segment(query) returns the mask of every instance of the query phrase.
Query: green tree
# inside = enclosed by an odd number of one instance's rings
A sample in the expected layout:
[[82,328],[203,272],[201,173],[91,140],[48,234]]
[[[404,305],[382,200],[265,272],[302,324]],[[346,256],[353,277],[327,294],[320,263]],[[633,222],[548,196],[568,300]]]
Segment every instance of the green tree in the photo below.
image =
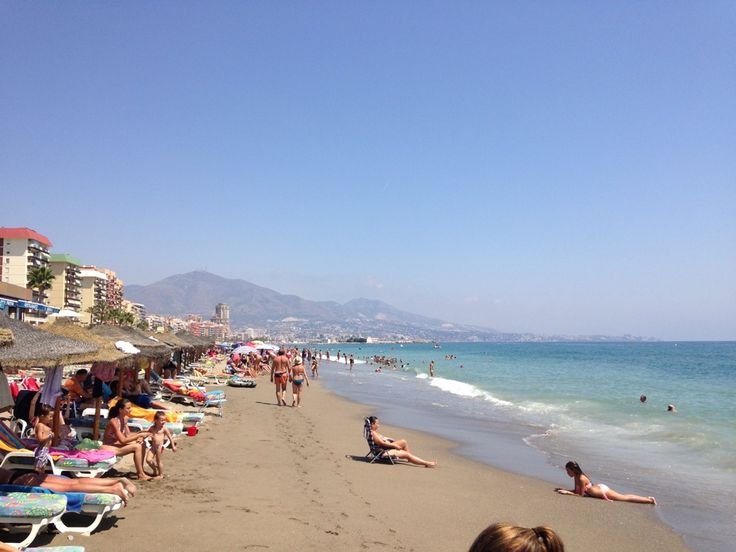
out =
[[50,288],[55,277],[49,267],[45,266],[35,266],[28,270],[27,287],[38,292],[34,298],[40,303],[44,303],[45,296],[44,295],[45,291]]
[[109,314],[110,310],[106,303],[100,302],[94,305],[94,306],[87,309],[91,316],[91,325],[97,325],[104,324],[109,318]]

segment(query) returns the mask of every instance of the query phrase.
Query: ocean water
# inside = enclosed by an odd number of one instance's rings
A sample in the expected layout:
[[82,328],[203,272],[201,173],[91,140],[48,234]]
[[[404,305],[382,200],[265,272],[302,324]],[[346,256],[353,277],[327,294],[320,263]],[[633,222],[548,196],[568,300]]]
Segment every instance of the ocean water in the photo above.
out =
[[[659,516],[683,536],[690,547],[701,552],[726,552],[736,548],[736,342],[656,343],[441,344],[440,348],[421,344],[394,345],[336,344],[321,346],[334,357],[338,350],[353,354],[357,360],[351,373],[344,364],[322,362],[323,383],[334,391],[356,401],[376,405],[377,412],[386,422],[433,433],[459,442],[458,453],[504,469],[545,479],[555,486],[571,487],[562,465],[575,458],[594,481],[604,482],[616,490],[657,497]],[[398,359],[395,369],[384,367],[379,374],[368,359],[376,354]],[[435,361],[435,378],[428,378],[427,368],[430,360]],[[677,412],[666,412],[667,404],[675,404]],[[641,394],[648,396],[644,404],[639,399]]]

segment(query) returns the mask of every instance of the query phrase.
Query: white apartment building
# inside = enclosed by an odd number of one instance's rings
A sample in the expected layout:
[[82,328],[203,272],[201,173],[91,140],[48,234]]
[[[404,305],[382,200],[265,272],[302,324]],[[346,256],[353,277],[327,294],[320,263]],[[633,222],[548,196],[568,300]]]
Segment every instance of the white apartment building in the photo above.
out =
[[86,267],[82,267],[79,274],[81,281],[81,300],[80,321],[84,324],[92,324],[92,316],[89,309],[99,304],[107,304],[107,275],[103,272],[94,268]]
[[6,283],[22,287],[27,287],[28,273],[31,268],[38,266],[47,266],[49,261],[49,250],[52,245],[49,239],[43,235],[29,228],[12,228],[0,227],[0,281]]
[[48,301],[50,305],[60,308],[80,312],[82,307],[81,298],[81,288],[82,282],[80,274],[81,270],[80,268],[81,264],[77,259],[65,254],[54,254],[50,256],[49,265],[55,277],[51,287],[48,291]]

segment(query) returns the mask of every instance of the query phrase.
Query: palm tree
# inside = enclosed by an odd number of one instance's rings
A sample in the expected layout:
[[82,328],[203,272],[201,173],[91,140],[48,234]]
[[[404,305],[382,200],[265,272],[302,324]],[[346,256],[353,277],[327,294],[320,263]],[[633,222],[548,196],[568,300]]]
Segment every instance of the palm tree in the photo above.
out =
[[88,308],[87,310],[91,315],[91,325],[97,325],[105,323],[109,318],[109,309],[106,303],[98,302],[93,306]]
[[35,266],[28,270],[27,287],[33,290],[37,290],[37,300],[40,304],[44,302],[44,292],[52,286],[52,283],[55,278],[50,268],[46,266]]

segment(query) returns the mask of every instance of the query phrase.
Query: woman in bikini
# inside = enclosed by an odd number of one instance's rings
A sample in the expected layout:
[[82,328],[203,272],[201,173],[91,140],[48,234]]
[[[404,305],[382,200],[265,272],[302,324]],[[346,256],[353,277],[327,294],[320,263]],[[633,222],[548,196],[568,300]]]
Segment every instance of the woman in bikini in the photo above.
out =
[[131,400],[121,399],[109,410],[109,419],[103,437],[102,449],[114,451],[118,457],[133,453],[136,472],[139,480],[147,481],[151,479],[143,469],[144,439],[149,436],[148,432],[132,433],[129,428],[127,422],[132,406]]
[[292,392],[293,396],[292,407],[296,406],[300,408],[302,387],[305,382],[308,387],[310,384],[301,358],[297,356],[294,361],[294,365],[291,370]]
[[622,494],[610,489],[606,484],[593,484],[589,478],[582,470],[577,462],[569,461],[565,466],[568,476],[573,478],[574,482],[574,490],[569,490],[560,488],[554,489],[560,494],[576,496],[587,496],[602,499],[609,501],[621,501],[634,503],[651,504],[656,504],[655,498],[651,496],[647,497],[631,494]]
[[436,466],[436,461],[426,461],[416,456],[410,452],[407,440],[394,440],[384,436],[378,432],[379,424],[378,417],[371,416],[367,418],[370,426],[372,440],[375,445],[387,450],[392,457],[406,460],[414,464],[424,466],[428,468],[432,468]]

